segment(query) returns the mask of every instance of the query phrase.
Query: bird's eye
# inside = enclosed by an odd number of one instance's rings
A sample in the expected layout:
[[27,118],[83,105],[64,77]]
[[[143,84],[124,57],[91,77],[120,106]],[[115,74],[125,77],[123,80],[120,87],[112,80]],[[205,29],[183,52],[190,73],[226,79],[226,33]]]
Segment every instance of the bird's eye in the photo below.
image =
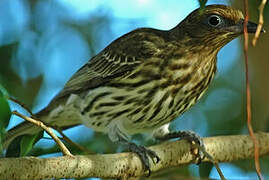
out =
[[208,17],[208,24],[213,27],[215,27],[219,26],[222,22],[222,18],[220,16],[216,15],[212,15]]

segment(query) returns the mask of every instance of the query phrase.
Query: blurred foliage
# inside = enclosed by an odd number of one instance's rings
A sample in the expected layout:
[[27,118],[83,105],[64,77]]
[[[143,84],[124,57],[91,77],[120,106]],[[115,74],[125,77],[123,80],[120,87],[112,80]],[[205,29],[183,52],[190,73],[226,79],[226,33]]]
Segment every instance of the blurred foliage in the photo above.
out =
[[18,45],[18,41],[9,45],[3,46],[0,47],[0,55],[1,59],[0,64],[0,84],[5,87],[9,94],[15,97],[26,104],[30,107],[31,107],[34,100],[39,90],[42,83],[42,76],[39,76],[35,78],[31,79],[29,79],[25,82],[23,82],[23,81],[19,75],[15,72],[14,71],[11,66],[11,61],[14,55],[14,54],[18,49],[17,50]]
[[[61,39],[51,46],[53,47],[48,49],[47,44],[54,43],[54,40],[62,33],[63,29],[69,29],[73,34],[77,34],[86,44],[87,49],[91,56],[95,55],[99,50],[107,45],[114,37],[111,30],[113,19],[107,10],[103,9],[98,9],[82,20],[74,18],[68,10],[60,6],[57,1],[53,2],[54,9],[50,9],[52,4],[45,1],[22,0],[30,16],[29,21],[19,34],[14,34],[15,38],[12,41],[0,44],[0,85],[12,96],[32,108],[35,106],[38,96],[46,96],[40,92],[45,89],[49,82],[55,82],[57,85],[57,71],[53,72],[53,76],[48,76],[43,69],[50,68],[49,63],[58,63],[56,62],[50,62],[49,52],[57,48],[61,44],[65,43],[65,39]],[[225,76],[217,76],[215,79],[208,92],[197,105],[188,112],[180,120],[173,122],[173,128],[179,129],[186,124],[190,123],[189,127],[202,132],[202,135],[210,136],[247,133],[246,123],[243,60],[240,56],[242,60],[238,61],[226,72]],[[256,129],[269,131],[269,99],[268,95],[269,87],[268,80],[266,74],[268,70],[269,63],[266,57],[263,53],[267,51],[269,42],[268,35],[262,36],[256,48],[250,49],[250,56],[257,60],[250,62],[251,67],[253,107],[253,123]],[[39,156],[52,154],[60,151],[57,146],[36,146],[32,149],[35,139],[25,137],[23,142],[19,139],[13,143],[14,145],[7,154],[14,155],[14,154]],[[106,135],[99,133],[94,133],[93,137],[88,137],[78,142],[92,151],[98,153],[113,153],[119,150],[118,146],[110,141]],[[4,96],[0,92],[0,140],[9,121],[10,113],[10,109]],[[174,177],[180,174],[180,177],[185,176],[193,176],[192,168],[186,167],[178,167],[169,169],[153,174],[153,177],[160,178],[169,176]],[[254,164],[253,160],[243,160],[232,163],[247,172],[254,172]],[[257,21],[258,13],[257,8],[259,5],[260,1],[249,1],[251,19]],[[201,177],[208,177],[212,168],[212,164],[202,164],[199,169],[199,173]],[[269,173],[269,158],[261,158],[261,163],[264,173]],[[24,39],[30,34],[34,34],[33,40],[28,48],[23,48]],[[70,66],[78,66],[79,62],[75,59],[70,62],[65,59],[58,59],[64,64],[70,64]],[[69,145],[68,146],[73,154],[85,154],[76,147]],[[243,9],[242,1],[232,1],[233,6]],[[265,9],[265,22],[268,22],[269,16],[268,4]],[[58,68],[60,72],[69,70],[59,64]],[[142,141],[143,136],[136,136],[135,141]],[[208,1],[205,0],[198,0],[202,6]],[[190,115],[194,116],[193,121],[187,121]],[[18,146],[22,146],[23,152],[18,151]],[[197,111],[202,111],[203,117],[198,115]],[[49,21],[42,26],[41,21]],[[76,136],[80,136],[82,132],[77,132]],[[40,11],[40,6],[42,6],[44,11]],[[43,55],[33,55],[38,52]],[[73,48],[76,48],[77,44],[73,44]],[[265,24],[265,28],[268,29],[268,24]],[[85,62],[89,59],[82,59]],[[48,89],[55,88],[50,86]],[[135,24],[130,20],[131,24]],[[201,126],[204,130],[200,130]]]
[[6,97],[5,99],[6,92],[3,88],[3,87],[0,86],[0,154],[2,154],[3,149],[1,143],[7,127],[8,126],[11,115],[11,111],[8,103]]
[[199,173],[200,177],[203,177],[201,178],[205,177],[209,177],[212,167],[213,169],[213,164],[211,163],[203,163],[199,165]]
[[199,0],[199,3],[201,8],[205,7],[205,6],[207,2],[207,0]]

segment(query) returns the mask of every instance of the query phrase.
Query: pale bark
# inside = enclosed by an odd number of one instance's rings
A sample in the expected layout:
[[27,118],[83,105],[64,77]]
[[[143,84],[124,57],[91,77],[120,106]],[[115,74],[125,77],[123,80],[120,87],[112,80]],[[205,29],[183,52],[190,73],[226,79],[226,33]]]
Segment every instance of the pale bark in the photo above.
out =
[[[49,158],[26,157],[16,158],[0,158],[0,175],[1,179],[27,179],[62,178],[73,178],[92,177],[128,179],[130,177],[137,177],[145,175],[145,173],[142,168],[142,164],[136,154],[130,153],[119,153],[115,154],[102,154],[78,156],[72,157],[68,156]],[[250,137],[246,135],[236,135],[234,136],[223,136],[204,138],[206,150],[217,162],[229,162],[241,159],[253,158],[253,145]],[[185,141],[175,141],[173,142],[167,142],[157,145],[149,147],[157,153],[161,160],[158,164],[153,164],[151,161],[151,168],[153,172],[166,168],[185,165],[193,163],[194,157],[190,151],[191,147],[189,143]],[[269,155],[269,133],[257,133],[256,137],[260,145],[260,156]],[[209,161],[206,158],[204,162]]]

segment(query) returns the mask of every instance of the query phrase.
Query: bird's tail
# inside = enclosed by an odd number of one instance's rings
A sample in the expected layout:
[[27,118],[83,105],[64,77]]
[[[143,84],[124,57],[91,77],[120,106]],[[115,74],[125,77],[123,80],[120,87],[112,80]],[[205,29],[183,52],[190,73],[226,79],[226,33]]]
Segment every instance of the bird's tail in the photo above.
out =
[[[25,135],[33,135],[37,134],[42,131],[42,128],[39,127],[29,122],[25,121],[19,124],[7,131],[2,142],[2,146],[5,151],[9,146],[17,137]],[[39,120],[43,119],[47,114],[48,112],[47,107],[46,107],[33,116]]]
[[4,138],[2,143],[3,147],[3,149],[7,149],[9,145],[10,145],[13,140],[20,136],[25,135],[33,135],[43,130],[41,128],[31,123],[27,122],[24,122],[14,127],[7,132]]
[[[63,130],[66,129],[73,127],[79,124],[81,124],[81,115],[79,111],[72,104],[72,102],[69,106],[64,104],[66,103],[66,99],[63,98],[57,101],[53,101],[45,108],[38,112],[39,113],[34,114],[34,117],[46,124],[48,125],[48,124],[52,127],[57,127]],[[14,140],[18,137],[24,135],[33,135],[37,134],[43,130],[39,127],[29,122],[24,122],[20,124],[9,130],[6,134],[3,140],[2,145],[3,149],[7,149],[10,144]],[[63,106],[61,108],[60,104],[63,104],[66,106]]]
[[[49,124],[50,127],[57,127],[62,130],[66,129],[71,128],[80,124],[80,114],[76,112],[76,115],[72,115],[74,111],[68,111],[68,108],[66,113],[58,113],[62,115],[55,116],[57,117],[52,117],[48,115],[49,113],[48,109],[44,109],[36,114],[35,115],[36,118],[46,124]],[[4,150],[8,148],[12,141],[16,139],[17,137],[25,135],[33,135],[37,134],[42,131],[43,131],[43,129],[29,122],[22,122],[22,123],[14,127],[7,132],[2,142],[2,146]]]

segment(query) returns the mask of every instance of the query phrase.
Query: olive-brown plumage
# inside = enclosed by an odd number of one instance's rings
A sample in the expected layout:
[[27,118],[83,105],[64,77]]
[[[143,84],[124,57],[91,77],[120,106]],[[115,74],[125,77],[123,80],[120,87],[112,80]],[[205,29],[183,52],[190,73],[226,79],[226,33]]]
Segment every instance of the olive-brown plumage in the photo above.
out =
[[[64,128],[81,123],[98,131],[107,133],[112,141],[127,141],[132,134],[147,132],[151,132],[158,137],[169,133],[168,128],[169,123],[196,103],[206,91],[216,72],[216,59],[218,51],[226,44],[243,33],[243,16],[241,12],[230,7],[222,5],[212,5],[194,11],[173,29],[166,31],[148,28],[137,29],[120,37],[109,45],[75,73],[62,90],[45,109],[35,115],[48,124]],[[5,147],[16,137],[23,134],[32,134],[41,130],[25,122],[24,124],[14,128],[7,135]],[[257,26],[251,22],[248,28],[251,33]]]

